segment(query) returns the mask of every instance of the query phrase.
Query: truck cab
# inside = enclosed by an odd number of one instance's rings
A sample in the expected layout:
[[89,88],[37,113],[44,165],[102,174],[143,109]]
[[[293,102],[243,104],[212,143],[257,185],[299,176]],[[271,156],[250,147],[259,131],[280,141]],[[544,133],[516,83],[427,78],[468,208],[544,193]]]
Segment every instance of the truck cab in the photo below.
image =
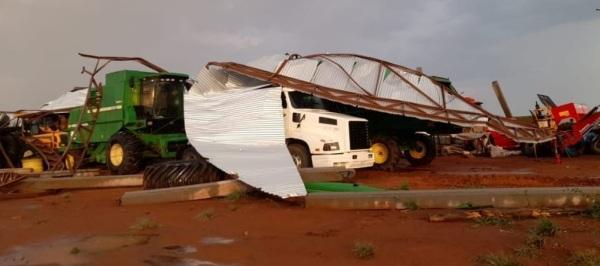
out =
[[322,99],[299,91],[283,88],[281,95],[285,128],[286,143],[296,165],[300,168],[313,167],[317,168],[326,167],[360,168],[373,166],[374,160],[373,154],[370,150],[370,142],[368,134],[368,121],[365,119],[343,114],[327,111],[325,104]]

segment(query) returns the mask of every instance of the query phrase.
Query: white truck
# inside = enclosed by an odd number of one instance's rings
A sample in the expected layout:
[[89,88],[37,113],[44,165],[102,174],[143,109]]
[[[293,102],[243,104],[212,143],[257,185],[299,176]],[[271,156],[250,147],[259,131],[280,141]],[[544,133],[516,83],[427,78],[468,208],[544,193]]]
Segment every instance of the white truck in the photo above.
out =
[[368,121],[365,119],[343,114],[326,111],[322,99],[305,93],[283,87],[282,96],[282,104],[285,128],[286,144],[298,168],[312,167],[316,168],[327,167],[361,168],[374,166],[374,156],[370,149],[370,142],[368,134]]

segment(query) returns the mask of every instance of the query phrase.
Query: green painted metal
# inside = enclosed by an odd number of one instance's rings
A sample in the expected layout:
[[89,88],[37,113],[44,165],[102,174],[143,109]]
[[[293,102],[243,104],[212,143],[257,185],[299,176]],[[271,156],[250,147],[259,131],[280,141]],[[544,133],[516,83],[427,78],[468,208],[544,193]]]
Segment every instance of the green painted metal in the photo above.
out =
[[[184,132],[154,133],[148,131],[150,120],[137,112],[142,112],[142,82],[147,79],[170,79],[185,80],[189,76],[178,73],[160,73],[129,70],[123,70],[106,74],[100,110],[92,137],[90,141],[91,148],[88,152],[93,161],[105,164],[107,143],[111,137],[119,131],[126,130],[138,136],[150,149],[148,157],[174,158],[176,154],[176,148],[187,143],[187,138]],[[69,118],[69,131],[75,130],[82,107],[71,110]],[[75,147],[83,145],[80,140],[85,139],[86,130],[78,133],[79,139],[74,139]],[[183,91],[181,91],[181,99],[176,100],[181,110],[180,119],[183,120]],[[88,113],[83,115],[82,123],[92,123],[92,114]],[[95,97],[96,89],[92,87],[88,96]],[[177,89],[183,90],[183,87]]]
[[309,193],[328,192],[367,192],[384,191],[384,189],[377,188],[363,185],[359,184],[348,183],[326,182],[309,182],[304,184],[306,188]]

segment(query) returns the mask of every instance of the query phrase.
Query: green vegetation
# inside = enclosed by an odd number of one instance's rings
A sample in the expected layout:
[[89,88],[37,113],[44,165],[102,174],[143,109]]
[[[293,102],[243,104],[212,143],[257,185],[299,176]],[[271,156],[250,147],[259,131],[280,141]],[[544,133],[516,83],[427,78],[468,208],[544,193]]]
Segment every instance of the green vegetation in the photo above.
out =
[[406,191],[410,190],[410,188],[409,184],[407,180],[405,180],[401,185],[399,189],[401,190],[405,190]]
[[130,229],[139,231],[155,229],[159,227],[160,225],[156,222],[148,218],[139,218],[134,224],[129,227]]
[[215,213],[214,209],[207,209],[202,211],[197,215],[196,214],[195,219],[202,221],[207,221],[215,217]]
[[594,249],[590,249],[592,250],[587,250],[575,252],[573,252],[569,259],[569,263],[570,265],[579,266],[600,266],[600,252]]
[[245,192],[241,191],[236,191],[231,193],[225,197],[225,200],[235,202],[239,200],[244,197],[245,197]]
[[490,255],[481,256],[476,259],[476,263],[479,265],[494,266],[517,266],[521,264],[512,256],[503,254],[488,254]]
[[78,247],[74,247],[70,250],[70,254],[75,255],[80,253],[81,251]]
[[600,219],[600,198],[596,198],[598,199],[595,199],[592,205],[586,210],[586,214],[590,217],[594,219]]
[[474,220],[476,224],[481,225],[501,226],[504,227],[512,225],[512,220],[506,218],[494,216],[486,216],[488,217],[484,217],[478,218]]
[[559,227],[552,222],[552,221],[547,218],[541,218],[538,223],[534,231],[537,236],[542,236],[551,237],[555,236],[559,229]]
[[360,259],[370,259],[374,257],[374,247],[371,243],[361,242],[355,242],[352,250],[355,256]]
[[403,202],[403,204],[407,209],[412,210],[417,210],[419,208],[416,202],[417,201],[412,200],[408,200],[410,201]]

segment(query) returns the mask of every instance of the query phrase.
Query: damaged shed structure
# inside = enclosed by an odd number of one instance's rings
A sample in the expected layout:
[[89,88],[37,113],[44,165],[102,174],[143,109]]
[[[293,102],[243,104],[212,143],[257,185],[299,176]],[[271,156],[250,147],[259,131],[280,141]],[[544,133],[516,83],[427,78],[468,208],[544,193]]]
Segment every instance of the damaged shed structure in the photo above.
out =
[[[369,135],[376,129],[378,134],[390,130],[389,135],[409,132],[406,144],[394,137],[394,145],[412,145],[418,138],[420,131],[436,134],[441,132],[456,133],[463,128],[483,128],[499,132],[518,142],[527,143],[538,143],[551,141],[554,137],[551,133],[511,119],[497,116],[471,103],[457,93],[448,80],[426,75],[419,71],[374,58],[352,54],[317,54],[306,56],[292,55],[287,57],[277,56],[263,58],[246,65],[232,62],[211,62],[200,73],[196,82],[184,100],[186,132],[192,145],[205,156],[209,157],[212,163],[226,171],[238,173],[241,180],[266,192],[283,197],[303,196],[306,192],[286,148],[284,126],[282,115],[282,90],[294,90],[326,101],[330,107],[334,105],[335,112],[361,117],[369,120]],[[417,164],[430,162],[420,158],[419,149],[415,149],[415,154],[407,149],[403,155],[408,159],[413,158]],[[385,120],[381,117],[396,119],[402,120]]]

